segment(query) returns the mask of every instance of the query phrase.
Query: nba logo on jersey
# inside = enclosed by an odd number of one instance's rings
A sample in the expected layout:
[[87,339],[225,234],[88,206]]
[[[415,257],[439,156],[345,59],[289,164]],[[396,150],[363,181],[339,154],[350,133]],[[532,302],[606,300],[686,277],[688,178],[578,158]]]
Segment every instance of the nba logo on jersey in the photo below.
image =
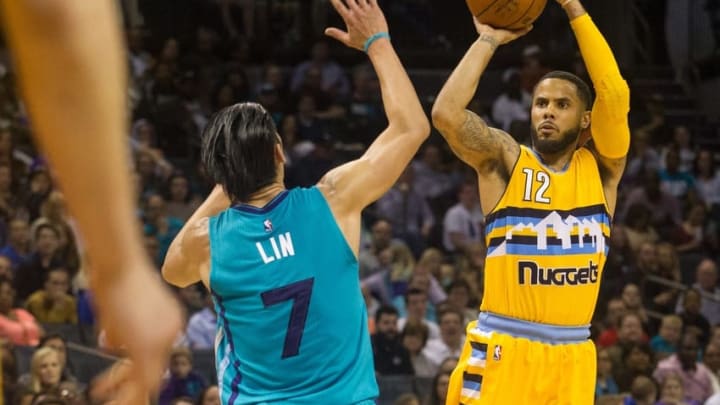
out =
[[273,228],[272,222],[268,219],[266,219],[263,223],[264,229],[266,233],[272,232]]
[[494,348],[493,359],[495,361],[500,361],[501,359],[502,353],[502,349],[500,345],[496,345]]

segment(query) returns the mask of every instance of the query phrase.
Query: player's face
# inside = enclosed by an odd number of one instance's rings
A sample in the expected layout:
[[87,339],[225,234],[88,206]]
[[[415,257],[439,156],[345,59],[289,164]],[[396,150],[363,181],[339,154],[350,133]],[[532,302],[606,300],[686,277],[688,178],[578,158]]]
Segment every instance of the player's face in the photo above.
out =
[[589,115],[578,95],[574,84],[565,80],[552,78],[541,81],[535,89],[531,111],[531,134],[534,148],[541,153],[555,154],[565,151],[571,147],[575,148],[580,131],[589,125]]

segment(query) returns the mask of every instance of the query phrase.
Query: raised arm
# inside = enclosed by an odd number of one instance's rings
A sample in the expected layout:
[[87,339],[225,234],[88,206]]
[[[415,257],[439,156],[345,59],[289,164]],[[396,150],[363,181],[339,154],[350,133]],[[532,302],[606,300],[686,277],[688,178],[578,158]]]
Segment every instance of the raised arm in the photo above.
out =
[[571,22],[571,26],[574,32],[584,61],[596,93],[596,99],[592,107],[591,124],[591,131],[596,156],[604,172],[604,179],[608,186],[616,187],[622,175],[625,165],[625,159],[629,149],[630,139],[630,134],[627,116],[629,111],[630,95],[628,86],[620,73],[618,65],[608,44],[584,8],[579,0],[558,0],[563,6]]
[[379,78],[383,102],[389,125],[369,147],[362,157],[332,170],[321,179],[318,185],[331,202],[333,210],[339,215],[357,213],[384,194],[397,180],[419,148],[429,135],[430,126],[414,88],[387,36],[388,26],[376,0],[358,1],[348,1],[346,6],[339,0],[332,0],[333,5],[345,22],[348,33],[331,27],[325,33],[352,48],[363,49],[369,44],[367,52]]
[[531,27],[517,31],[496,29],[480,23],[474,18],[475,25],[479,36],[466,53],[441,90],[432,111],[433,124],[440,132],[458,157],[477,171],[479,175],[487,174],[501,170],[508,171],[513,165],[519,154],[519,145],[506,133],[498,129],[489,127],[484,120],[474,113],[466,109],[476,91],[480,79],[497,47],[527,33]]
[[209,280],[203,278],[208,274],[209,264],[209,238],[208,219],[229,207],[230,201],[222,187],[218,185],[212,191],[208,197],[186,222],[169,247],[162,269],[162,277],[170,284],[183,288],[202,280],[209,286]]

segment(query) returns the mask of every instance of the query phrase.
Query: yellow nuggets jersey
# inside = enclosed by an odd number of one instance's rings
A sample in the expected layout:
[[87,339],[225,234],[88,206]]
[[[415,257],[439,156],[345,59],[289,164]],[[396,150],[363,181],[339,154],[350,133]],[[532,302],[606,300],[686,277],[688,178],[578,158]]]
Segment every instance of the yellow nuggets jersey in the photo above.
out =
[[594,344],[589,339],[589,325],[594,309],[603,267],[608,250],[607,241],[610,231],[610,218],[596,161],[591,152],[583,148],[576,151],[565,170],[556,172],[544,166],[534,151],[523,146],[502,199],[487,217],[486,238],[488,249],[485,270],[485,292],[478,320],[468,325],[466,341],[457,366],[450,379],[446,405],[489,405],[500,404],[579,405],[592,404],[595,390],[596,356]]
[[531,149],[521,146],[521,152],[502,198],[486,219],[486,240],[488,248],[485,269],[485,294],[481,307],[483,311],[528,321],[554,325],[576,326],[589,324],[593,314],[608,248],[607,242],[610,232],[610,218],[595,157],[585,147],[577,150],[565,170],[556,172],[542,164],[538,155]]

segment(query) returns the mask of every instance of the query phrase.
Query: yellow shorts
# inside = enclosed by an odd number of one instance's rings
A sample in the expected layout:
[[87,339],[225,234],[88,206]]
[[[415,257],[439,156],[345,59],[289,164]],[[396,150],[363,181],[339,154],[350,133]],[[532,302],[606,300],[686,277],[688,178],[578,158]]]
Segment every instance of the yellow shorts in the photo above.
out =
[[[526,405],[593,405],[596,380],[596,354],[593,342],[581,337],[574,339],[556,339],[542,334],[535,340],[533,323],[520,321],[531,328],[497,328],[478,327],[478,321],[472,321],[467,328],[467,337],[458,365],[451,375],[446,405]],[[483,312],[479,322],[483,325]],[[502,329],[504,334],[496,330]]]

